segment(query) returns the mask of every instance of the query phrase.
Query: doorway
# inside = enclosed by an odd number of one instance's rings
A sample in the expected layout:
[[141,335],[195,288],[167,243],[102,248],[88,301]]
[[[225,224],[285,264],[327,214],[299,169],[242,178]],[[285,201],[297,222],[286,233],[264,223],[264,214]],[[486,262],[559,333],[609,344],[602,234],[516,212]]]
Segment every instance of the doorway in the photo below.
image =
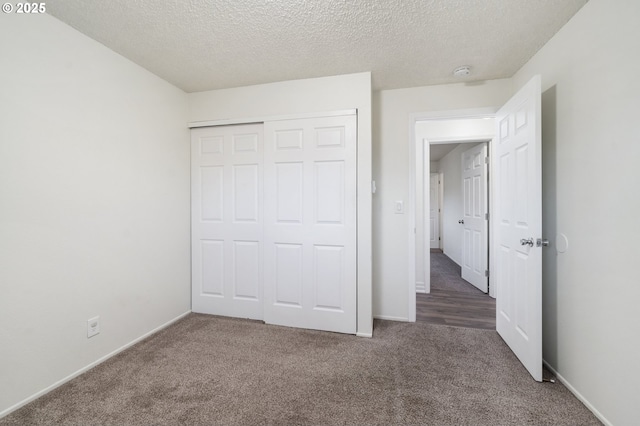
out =
[[[461,118],[457,116],[440,119],[416,120],[414,132],[415,170],[413,177],[413,206],[415,206],[414,231],[414,246],[412,250],[415,254],[413,265],[417,289],[424,293],[430,293],[430,262],[431,252],[430,230],[433,226],[431,202],[435,195],[431,188],[432,173],[438,173],[443,196],[442,204],[439,208],[440,223],[439,248],[458,265],[467,264],[467,270],[475,270],[476,274],[484,276],[488,268],[488,229],[484,231],[483,243],[476,243],[476,252],[462,250],[466,231],[467,242],[479,241],[468,226],[474,218],[470,210],[482,209],[481,215],[476,215],[486,225],[488,218],[484,213],[489,211],[487,197],[477,200],[482,206],[475,206],[471,200],[467,200],[466,207],[469,215],[464,215],[465,204],[464,200],[463,153],[469,148],[483,144],[489,149],[494,132],[494,122],[492,114],[484,109],[477,114]],[[485,160],[489,153],[486,149],[484,154],[471,159],[471,166],[477,162],[482,162],[481,166],[486,167]],[[469,176],[468,189],[474,188],[473,176]],[[484,187],[489,188],[489,182],[484,182]],[[482,254],[477,250],[482,245]],[[491,296],[495,298],[495,292],[490,292]],[[462,224],[465,218],[469,224]]]
[[[429,292],[421,291],[416,283],[416,321],[444,325],[495,330],[495,300],[488,295],[488,278],[485,273],[488,268],[488,196],[487,153],[488,141],[475,139],[450,141],[444,140],[431,143],[426,137],[422,142],[424,151],[423,160],[423,176],[417,173],[416,205],[423,204],[424,216],[417,207],[418,222],[425,222],[416,236],[416,254],[420,253],[420,244],[424,243],[423,254],[429,261],[416,259],[416,265],[430,265],[422,270],[416,270],[416,276],[428,276]],[[438,233],[434,217],[441,217],[442,232]],[[493,120],[483,121],[479,124],[489,130]],[[438,234],[439,245],[434,244],[434,234]],[[438,192],[442,192],[442,202],[438,202]],[[421,193],[420,181],[424,182]]]

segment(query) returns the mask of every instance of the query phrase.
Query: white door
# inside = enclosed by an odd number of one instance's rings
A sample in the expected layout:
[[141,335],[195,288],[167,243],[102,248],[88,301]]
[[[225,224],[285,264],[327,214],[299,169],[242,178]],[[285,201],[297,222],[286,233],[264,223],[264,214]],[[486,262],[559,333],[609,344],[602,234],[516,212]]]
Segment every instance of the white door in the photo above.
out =
[[463,218],[462,217],[463,231],[462,278],[472,284],[484,293],[488,293],[488,198],[487,193],[488,189],[487,180],[487,143],[482,143],[462,152]]
[[429,234],[430,236],[430,249],[436,249],[440,248],[439,221],[439,213],[440,209],[439,202],[439,177],[438,173],[430,173],[430,202],[429,206],[430,222]]
[[262,124],[198,128],[191,131],[192,191],[192,312],[258,319],[262,319],[263,311],[261,258],[262,244]]
[[275,121],[265,123],[264,175],[265,179],[265,245],[264,318],[267,323],[347,333],[356,333],[356,115],[347,116]]
[[519,91],[497,114],[496,123],[495,163],[494,168],[497,177],[494,195],[495,216],[492,222],[495,230],[494,268],[497,288],[496,323],[497,331],[536,380],[542,381],[541,260],[541,247],[536,247],[536,240],[541,237],[541,96],[540,77],[536,76]]

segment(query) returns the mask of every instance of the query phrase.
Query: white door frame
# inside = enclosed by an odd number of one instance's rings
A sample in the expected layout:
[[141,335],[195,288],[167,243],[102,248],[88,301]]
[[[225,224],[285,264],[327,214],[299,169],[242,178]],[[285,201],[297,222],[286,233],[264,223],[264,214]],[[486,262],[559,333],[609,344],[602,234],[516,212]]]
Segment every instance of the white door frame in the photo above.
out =
[[[495,118],[498,108],[483,108],[415,113],[410,114],[409,128],[409,193],[407,209],[408,215],[408,261],[409,265],[408,286],[409,322],[416,322],[416,251],[415,247],[416,239],[415,231],[416,227],[416,215],[415,211],[416,199],[416,147],[418,143],[425,143],[423,152],[426,159],[428,157],[430,143],[442,143],[465,142],[471,140],[468,136],[461,140],[453,140],[443,141],[433,140],[417,141],[415,128],[418,121],[461,119]],[[490,162],[489,166],[490,188],[493,187],[492,182],[492,142],[488,143]],[[492,139],[494,135],[479,135],[473,139],[479,142]],[[495,297],[495,290],[494,279],[490,276],[490,295]],[[424,265],[425,271],[430,269],[430,256],[425,255],[425,261]],[[425,288],[430,291],[430,277],[425,273]],[[423,176],[430,173],[430,163],[426,162]],[[490,247],[494,244],[491,226],[489,232],[489,241]],[[427,181],[423,191],[428,191],[429,182]],[[492,212],[492,202],[490,198],[489,211]]]

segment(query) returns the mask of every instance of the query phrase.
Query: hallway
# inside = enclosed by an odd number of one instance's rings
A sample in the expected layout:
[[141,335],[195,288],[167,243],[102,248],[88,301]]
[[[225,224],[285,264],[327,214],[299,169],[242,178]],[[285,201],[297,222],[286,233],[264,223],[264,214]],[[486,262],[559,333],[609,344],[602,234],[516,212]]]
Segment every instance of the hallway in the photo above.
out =
[[461,278],[460,267],[454,262],[441,252],[432,252],[430,256],[431,260],[431,293],[427,294],[420,293],[416,295],[416,321],[433,324],[448,325],[462,327],[495,330],[495,300],[488,295],[483,293]]

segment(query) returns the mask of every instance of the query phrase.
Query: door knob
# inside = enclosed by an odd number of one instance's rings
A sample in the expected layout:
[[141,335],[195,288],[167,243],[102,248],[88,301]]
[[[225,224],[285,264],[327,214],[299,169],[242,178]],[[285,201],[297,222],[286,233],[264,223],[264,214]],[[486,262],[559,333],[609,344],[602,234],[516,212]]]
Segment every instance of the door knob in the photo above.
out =
[[520,241],[521,245],[530,245],[528,246],[532,247],[534,246],[534,242],[533,238],[529,238],[531,239],[521,239]]
[[464,220],[459,220],[458,223],[460,224],[464,224]]

